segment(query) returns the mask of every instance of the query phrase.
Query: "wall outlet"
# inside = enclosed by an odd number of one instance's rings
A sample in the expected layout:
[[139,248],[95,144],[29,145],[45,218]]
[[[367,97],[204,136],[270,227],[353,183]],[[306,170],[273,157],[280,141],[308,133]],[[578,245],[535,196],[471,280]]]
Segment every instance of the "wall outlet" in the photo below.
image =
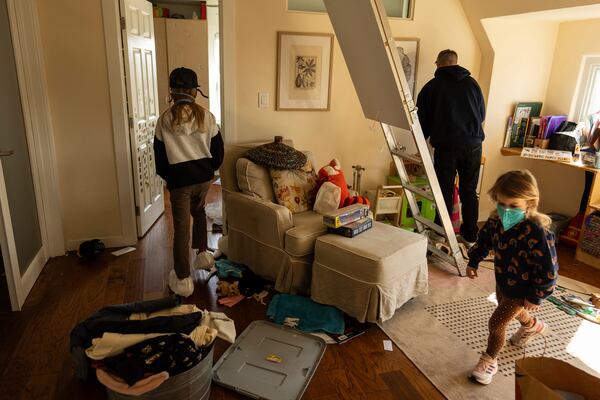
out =
[[258,95],[258,107],[261,108],[268,108],[269,106],[269,94],[265,92],[259,92]]

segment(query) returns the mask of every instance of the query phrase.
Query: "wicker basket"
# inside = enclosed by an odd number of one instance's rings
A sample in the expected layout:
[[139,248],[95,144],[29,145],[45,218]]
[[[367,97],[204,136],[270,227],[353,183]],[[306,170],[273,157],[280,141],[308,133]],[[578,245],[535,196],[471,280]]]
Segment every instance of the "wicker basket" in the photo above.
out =
[[585,225],[584,233],[579,245],[582,250],[588,253],[597,257],[600,257],[600,213],[592,213],[586,218]]

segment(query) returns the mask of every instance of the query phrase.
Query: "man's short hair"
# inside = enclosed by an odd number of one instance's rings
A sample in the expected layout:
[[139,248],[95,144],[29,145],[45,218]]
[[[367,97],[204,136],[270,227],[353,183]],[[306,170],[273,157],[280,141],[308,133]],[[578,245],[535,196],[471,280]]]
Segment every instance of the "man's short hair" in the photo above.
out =
[[447,49],[442,51],[438,54],[436,62],[437,64],[448,65],[453,65],[457,64],[458,60],[458,56],[455,50]]

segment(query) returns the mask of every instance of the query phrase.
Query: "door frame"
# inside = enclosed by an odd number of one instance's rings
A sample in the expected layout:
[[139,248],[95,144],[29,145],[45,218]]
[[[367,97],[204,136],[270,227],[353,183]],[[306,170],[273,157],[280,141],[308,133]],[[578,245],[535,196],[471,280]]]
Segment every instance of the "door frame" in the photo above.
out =
[[[4,251],[3,256],[13,311],[20,309],[49,257],[63,255],[65,251],[62,205],[60,197],[57,164],[54,143],[54,138],[47,87],[37,11],[34,0],[6,0],[7,8],[20,95],[26,134],[42,242],[42,249],[35,257],[30,267],[20,279],[14,279],[12,268],[18,262],[10,217],[7,223],[0,227],[0,241]],[[4,216],[10,215],[7,200],[6,192],[3,188],[0,195],[1,211]],[[4,186],[4,178],[2,174],[0,184]]]
[[[123,234],[132,243],[137,242],[137,227],[136,223],[134,189],[127,105],[126,85],[124,79],[125,72],[121,27],[121,21],[119,0],[102,0],[102,7],[107,63],[115,155],[122,227]],[[221,99],[222,125],[221,132],[226,142],[235,142],[235,90],[235,6],[233,1],[219,0],[220,31]]]

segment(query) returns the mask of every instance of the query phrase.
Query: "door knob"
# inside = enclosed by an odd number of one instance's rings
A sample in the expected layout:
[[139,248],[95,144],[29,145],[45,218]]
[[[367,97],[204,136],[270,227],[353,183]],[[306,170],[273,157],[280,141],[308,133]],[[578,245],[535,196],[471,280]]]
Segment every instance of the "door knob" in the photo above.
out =
[[0,157],[4,157],[13,155],[14,154],[14,150],[0,150]]

